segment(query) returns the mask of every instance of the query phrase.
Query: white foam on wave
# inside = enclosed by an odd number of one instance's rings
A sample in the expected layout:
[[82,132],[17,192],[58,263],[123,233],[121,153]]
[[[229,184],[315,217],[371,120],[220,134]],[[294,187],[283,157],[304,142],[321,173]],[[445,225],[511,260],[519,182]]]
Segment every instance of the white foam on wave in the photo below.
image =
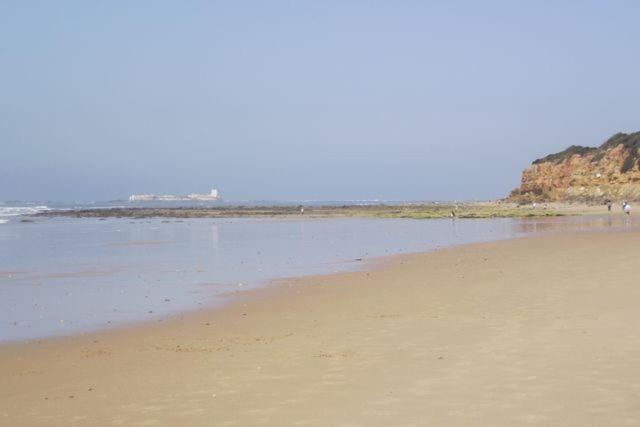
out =
[[[25,215],[31,215],[50,210],[48,206],[42,205],[40,206],[13,206],[9,207],[5,206],[0,206],[0,218],[5,217]],[[8,221],[4,219],[2,223],[6,223]]]
[[3,224],[8,222],[10,220],[6,219],[0,219],[0,224]]

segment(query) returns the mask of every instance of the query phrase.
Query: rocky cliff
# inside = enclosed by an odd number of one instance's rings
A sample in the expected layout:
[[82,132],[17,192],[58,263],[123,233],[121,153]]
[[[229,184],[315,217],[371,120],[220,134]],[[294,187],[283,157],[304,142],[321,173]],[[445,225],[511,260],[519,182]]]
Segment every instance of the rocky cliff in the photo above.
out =
[[520,187],[512,192],[508,199],[520,202],[545,201],[567,201],[600,202],[610,199],[614,201],[625,200],[640,200],[640,132],[630,134],[619,133],[610,138],[599,147],[572,146],[561,152],[536,160],[523,172]]

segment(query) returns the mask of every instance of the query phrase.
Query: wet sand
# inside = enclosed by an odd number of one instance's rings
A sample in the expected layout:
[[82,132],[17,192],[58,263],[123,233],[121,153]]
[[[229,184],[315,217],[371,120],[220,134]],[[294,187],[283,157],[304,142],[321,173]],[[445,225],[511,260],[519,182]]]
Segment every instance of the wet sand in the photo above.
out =
[[160,322],[118,330],[0,347],[0,425],[409,425],[623,425],[640,423],[640,292],[639,280],[640,231],[620,232],[576,233],[470,245],[423,254],[398,256],[381,261],[369,271],[283,281],[267,289],[251,291],[222,309],[196,312]]

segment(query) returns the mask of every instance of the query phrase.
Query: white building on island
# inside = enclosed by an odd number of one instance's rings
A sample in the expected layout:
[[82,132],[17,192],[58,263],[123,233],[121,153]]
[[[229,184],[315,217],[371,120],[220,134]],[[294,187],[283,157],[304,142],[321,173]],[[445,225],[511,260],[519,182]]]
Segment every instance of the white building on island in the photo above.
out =
[[201,194],[193,193],[186,196],[167,195],[145,194],[134,194],[130,196],[128,200],[131,202],[148,201],[213,201],[218,200],[219,196],[219,192],[216,188],[212,188],[209,194]]
[[209,194],[197,194],[193,193],[188,195],[187,198],[190,200],[206,201],[213,200],[217,200],[219,196],[219,192],[216,188],[212,188]]

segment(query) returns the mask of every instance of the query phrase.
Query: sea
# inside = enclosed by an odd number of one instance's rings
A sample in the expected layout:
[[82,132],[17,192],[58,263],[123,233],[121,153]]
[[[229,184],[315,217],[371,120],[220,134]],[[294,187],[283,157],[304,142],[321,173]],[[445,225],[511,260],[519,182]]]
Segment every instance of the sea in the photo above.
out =
[[379,201],[249,201],[185,203],[175,202],[136,202],[116,201],[100,203],[10,202],[0,203],[0,342],[22,341],[89,332],[98,329],[119,327],[138,322],[155,321],[186,311],[226,304],[244,291],[267,285],[277,279],[359,270],[370,266],[372,261],[388,255],[429,251],[449,246],[506,239],[542,233],[629,227],[629,220],[621,215],[532,218],[454,219],[431,219],[427,220],[358,218],[209,218],[187,219],[157,218],[82,218],[33,216],[54,209],[70,209],[141,206],[146,207],[228,205],[371,204]]

